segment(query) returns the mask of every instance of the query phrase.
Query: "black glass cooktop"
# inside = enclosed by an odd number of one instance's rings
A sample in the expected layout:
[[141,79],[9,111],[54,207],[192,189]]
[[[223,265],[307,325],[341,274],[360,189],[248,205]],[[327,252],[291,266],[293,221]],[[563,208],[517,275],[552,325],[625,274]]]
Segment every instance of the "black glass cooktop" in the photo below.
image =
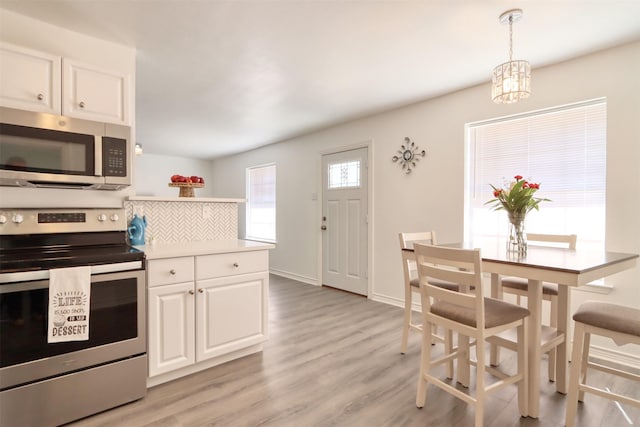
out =
[[59,235],[52,234],[42,235],[0,236],[0,273],[45,270],[56,268],[107,264],[143,260],[145,256],[143,252],[128,245],[125,240],[125,232],[100,232],[96,233],[75,233]]

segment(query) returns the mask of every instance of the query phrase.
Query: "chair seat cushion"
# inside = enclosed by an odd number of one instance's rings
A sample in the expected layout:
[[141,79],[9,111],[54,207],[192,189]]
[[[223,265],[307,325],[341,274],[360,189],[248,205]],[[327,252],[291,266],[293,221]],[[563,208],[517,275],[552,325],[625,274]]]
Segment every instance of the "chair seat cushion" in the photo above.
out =
[[614,304],[595,301],[587,301],[581,305],[573,316],[574,321],[612,331],[636,336],[640,338],[640,310],[633,308]]
[[[484,298],[485,320],[485,328],[490,328],[510,323],[522,319],[530,314],[529,310],[523,307],[503,301],[490,298]],[[439,301],[435,301],[431,306],[431,312],[439,316],[473,327],[477,327],[476,320],[476,313],[474,309],[469,308],[450,303]]]
[[[440,280],[430,280],[429,283],[435,286],[457,292],[459,291],[459,285],[456,283]],[[412,287],[419,288],[419,280],[420,279],[417,278],[410,280],[410,284]]]
[[[528,280],[526,279],[515,277],[506,277],[501,280],[503,288],[508,288],[517,289],[522,291],[526,291],[528,287]],[[559,285],[547,282],[543,282],[543,294],[547,295],[558,296],[558,286]]]

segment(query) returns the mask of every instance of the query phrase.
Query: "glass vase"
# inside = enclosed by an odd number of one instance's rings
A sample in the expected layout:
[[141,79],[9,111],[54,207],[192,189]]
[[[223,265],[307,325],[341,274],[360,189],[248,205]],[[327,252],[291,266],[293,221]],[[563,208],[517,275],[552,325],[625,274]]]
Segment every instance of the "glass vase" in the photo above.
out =
[[525,230],[525,214],[509,213],[509,226],[506,247],[507,253],[511,253],[519,255],[524,255],[527,251],[527,242]]

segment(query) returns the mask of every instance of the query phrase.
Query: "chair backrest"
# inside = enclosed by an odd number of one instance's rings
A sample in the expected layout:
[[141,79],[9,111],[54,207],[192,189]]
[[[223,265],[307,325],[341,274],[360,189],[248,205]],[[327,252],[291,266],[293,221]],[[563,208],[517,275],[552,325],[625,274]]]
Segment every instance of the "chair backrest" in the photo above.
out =
[[437,244],[435,231],[428,231],[426,232],[419,232],[403,233],[399,233],[399,237],[400,245],[401,249],[411,249],[414,242],[431,244],[436,245]]
[[[475,310],[477,329],[484,329],[484,303],[482,285],[482,269],[480,249],[461,249],[415,243],[414,248],[418,269],[423,310],[431,312],[431,299],[449,303]],[[430,284],[433,278],[435,282],[444,281],[456,283],[460,285],[461,290],[458,292]]]
[[401,250],[406,249],[412,249],[415,242],[428,243],[433,245],[437,244],[435,231],[428,231],[426,232],[421,232],[399,233],[399,239],[403,262],[403,271],[405,279],[405,283],[408,287],[412,277],[411,272],[416,270],[415,258],[413,254],[408,254]]
[[576,234],[565,235],[555,234],[549,234],[527,233],[527,241],[530,242],[555,243],[563,244],[567,244],[568,249],[574,250],[576,248],[577,236]]

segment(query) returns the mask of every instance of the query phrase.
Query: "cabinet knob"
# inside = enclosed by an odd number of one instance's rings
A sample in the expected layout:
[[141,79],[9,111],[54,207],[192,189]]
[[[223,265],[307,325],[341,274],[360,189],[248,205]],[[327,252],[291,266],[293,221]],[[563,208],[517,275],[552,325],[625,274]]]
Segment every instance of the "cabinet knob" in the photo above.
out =
[[233,265],[233,267],[238,268],[239,266],[240,265],[236,262],[234,262]]
[[40,93],[37,95],[37,99],[40,101],[42,101],[44,99],[44,95]]
[[81,108],[84,108],[85,107],[85,103],[81,101],[79,104],[80,109]]
[[199,288],[198,291],[199,293],[203,293],[205,291],[201,288]]
[[189,290],[188,292],[190,295],[194,295],[195,292],[193,290]]
[[176,275],[176,271],[173,269],[171,269],[169,273],[172,275]]

